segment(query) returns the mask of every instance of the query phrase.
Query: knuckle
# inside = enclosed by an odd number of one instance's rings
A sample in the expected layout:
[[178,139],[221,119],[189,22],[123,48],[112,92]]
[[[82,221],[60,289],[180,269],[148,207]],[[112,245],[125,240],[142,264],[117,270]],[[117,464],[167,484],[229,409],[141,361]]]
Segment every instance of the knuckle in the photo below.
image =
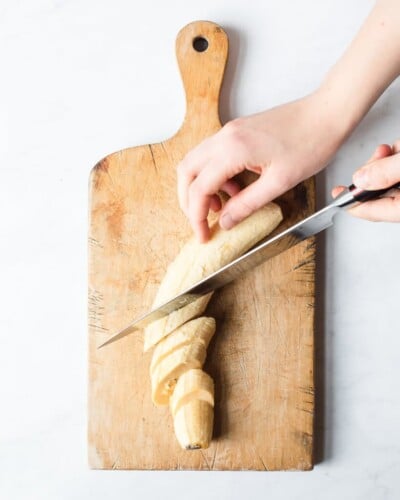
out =
[[229,122],[223,127],[221,131],[227,139],[235,143],[243,141],[244,137],[244,118],[238,118]]
[[189,151],[177,165],[176,168],[178,175],[186,177],[190,177],[193,170],[193,168],[195,164],[195,156],[192,149],[192,151]]
[[241,200],[240,204],[242,208],[242,214],[243,212],[246,216],[253,212],[256,208],[256,204],[250,200]]
[[236,223],[245,218],[255,211],[257,207],[256,208],[256,204],[249,199],[238,199],[236,205],[236,210],[233,210],[233,219],[234,219]]
[[[273,176],[275,187],[283,192],[285,192],[292,188],[296,183],[297,182],[293,182],[293,176],[290,172],[283,170],[281,170],[277,172]],[[270,176],[270,179],[272,179],[272,176]]]
[[244,125],[245,119],[240,117],[231,120],[225,124],[224,129],[229,130],[227,131],[233,132],[244,129]]
[[206,195],[207,193],[207,187],[203,180],[201,178],[197,178],[190,186],[189,189],[189,196],[194,199],[198,199],[198,198]]

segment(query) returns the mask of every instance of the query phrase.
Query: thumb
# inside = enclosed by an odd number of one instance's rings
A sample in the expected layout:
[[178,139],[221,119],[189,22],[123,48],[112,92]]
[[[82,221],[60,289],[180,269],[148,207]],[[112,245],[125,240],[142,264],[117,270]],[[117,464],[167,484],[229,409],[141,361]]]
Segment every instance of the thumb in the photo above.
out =
[[230,229],[254,212],[284,192],[287,189],[275,177],[271,176],[269,171],[264,173],[255,181],[245,188],[240,191],[229,199],[222,210],[219,221],[220,226],[224,229]]

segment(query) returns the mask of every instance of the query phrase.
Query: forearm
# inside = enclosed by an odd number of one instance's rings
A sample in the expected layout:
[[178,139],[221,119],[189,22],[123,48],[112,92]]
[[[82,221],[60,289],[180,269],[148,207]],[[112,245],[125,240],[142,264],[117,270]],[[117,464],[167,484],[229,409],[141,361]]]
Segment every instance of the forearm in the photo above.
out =
[[[323,168],[380,95],[400,72],[400,0],[379,0],[349,48],[327,75],[319,88],[314,92],[300,99],[251,116],[240,118],[225,125],[219,132],[209,137],[186,155],[178,167],[178,191],[180,203],[200,241],[206,241],[210,236],[207,218],[209,211],[222,208],[218,192],[225,191],[230,197],[220,212],[220,224],[225,229],[229,229],[259,208]],[[246,169],[258,174],[257,179],[242,190],[235,177]]]
[[382,93],[400,73],[400,0],[378,0],[373,9],[349,47],[340,59],[327,74],[318,91],[326,111],[338,128],[338,133],[344,139],[348,136]]

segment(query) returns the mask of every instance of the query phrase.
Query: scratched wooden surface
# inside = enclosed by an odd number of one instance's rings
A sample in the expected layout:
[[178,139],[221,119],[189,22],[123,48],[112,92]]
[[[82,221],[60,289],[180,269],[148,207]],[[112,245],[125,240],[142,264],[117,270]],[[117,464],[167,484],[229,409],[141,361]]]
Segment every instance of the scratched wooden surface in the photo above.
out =
[[[217,333],[209,347],[205,370],[214,378],[216,389],[214,437],[208,450],[183,451],[177,444],[168,408],[155,408],[150,399],[149,365],[151,353],[144,355],[142,333],[134,334],[99,350],[97,346],[136,317],[149,309],[166,268],[190,234],[190,229],[177,204],[175,166],[188,150],[221,127],[218,115],[218,100],[228,49],[227,35],[218,25],[206,22],[196,22],[185,27],[177,37],[177,57],[187,97],[187,111],[183,125],[174,137],[161,143],[131,148],[109,155],[93,168],[90,178],[89,285],[89,406],[88,438],[89,463],[92,468],[107,469],[283,470],[292,469],[306,470],[312,468],[314,394],[313,389],[314,260],[315,254],[314,241],[305,242],[255,269],[214,295],[206,312],[217,319]],[[314,211],[314,184],[311,180],[289,192],[278,200],[284,212],[286,226]],[[202,53],[194,50],[191,42],[199,35],[208,40],[208,49]],[[165,103],[164,114],[174,103]]]

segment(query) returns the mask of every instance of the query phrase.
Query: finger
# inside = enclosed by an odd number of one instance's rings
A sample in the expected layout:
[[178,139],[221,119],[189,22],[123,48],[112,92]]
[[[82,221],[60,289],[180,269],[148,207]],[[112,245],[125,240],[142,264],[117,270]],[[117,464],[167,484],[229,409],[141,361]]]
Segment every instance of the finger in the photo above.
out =
[[221,210],[222,204],[220,197],[217,195],[212,195],[210,199],[210,208],[213,212],[217,212]]
[[375,222],[379,221],[386,222],[400,222],[400,195],[382,198],[373,201],[365,202],[353,208],[349,211],[353,216]]
[[228,191],[235,192],[236,188],[234,182],[227,182],[243,168],[232,164],[215,168],[214,162],[202,169],[196,178],[189,187],[188,194],[188,200],[187,215],[194,230],[200,241],[206,241],[209,233],[207,221],[208,213],[210,209],[210,203],[212,196],[218,192],[224,185]]
[[[392,154],[393,150],[391,149],[393,148],[386,144],[380,144],[375,150],[372,155],[367,162],[367,163],[371,163],[373,161],[387,156]],[[331,190],[331,194],[333,198],[335,198],[345,190],[347,189],[346,186],[340,185],[335,187]],[[399,142],[399,149],[400,147],[400,140]]]
[[335,198],[345,190],[346,190],[346,186],[341,186],[341,185],[333,188],[331,192],[332,197]]
[[205,167],[213,156],[213,145],[212,138],[210,137],[203,141],[188,153],[178,165],[177,168],[177,180],[178,200],[181,208],[187,216],[188,206],[188,195],[189,187],[196,178],[201,170]]
[[370,163],[375,160],[391,155],[393,151],[391,146],[387,144],[382,144],[377,147],[372,155],[366,163]]
[[400,180],[400,158],[398,154],[372,161],[371,163],[367,164],[355,172],[353,176],[353,183],[358,187],[369,190],[375,190],[385,188],[393,185]]
[[205,215],[201,218],[193,219],[193,217],[190,217],[190,211],[189,214],[189,221],[191,225],[194,232],[195,236],[200,243],[204,243],[207,242],[210,236],[210,230],[207,218],[209,211],[211,208],[211,200],[212,196],[207,196],[205,204],[206,208],[204,210]]
[[235,195],[241,190],[240,186],[238,182],[232,179],[230,179],[224,183],[220,188],[220,191],[222,191],[229,195],[231,197]]
[[178,197],[179,204],[184,213],[187,215],[187,204],[188,206],[187,199],[188,195],[187,195],[189,187],[192,182],[196,177],[196,174],[187,170],[180,164],[178,167],[177,183]]
[[[235,181],[229,180],[221,186],[220,191],[226,192],[229,196],[233,196],[239,192],[240,188],[239,184]],[[219,212],[222,207],[222,202],[220,196],[216,195],[211,195],[210,199],[209,208],[214,212]],[[198,234],[198,239],[202,242],[207,241],[209,233],[209,227],[207,223],[207,229],[204,224],[200,230]]]
[[220,226],[224,229],[229,229],[233,227],[252,213],[270,201],[278,196],[291,187],[283,186],[278,179],[270,175],[265,172],[255,181],[228,200],[224,207],[220,217]]

